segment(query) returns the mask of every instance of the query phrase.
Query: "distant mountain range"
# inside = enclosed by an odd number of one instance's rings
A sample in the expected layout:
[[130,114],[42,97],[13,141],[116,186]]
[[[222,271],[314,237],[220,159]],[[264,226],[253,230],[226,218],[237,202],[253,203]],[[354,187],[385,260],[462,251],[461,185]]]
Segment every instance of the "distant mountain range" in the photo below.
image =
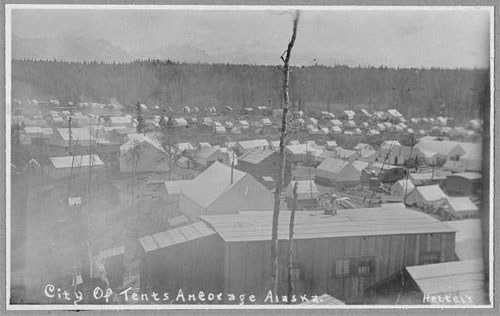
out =
[[47,38],[25,39],[13,34],[12,41],[12,57],[18,59],[22,59],[26,58],[33,59],[54,60],[53,59],[69,61],[91,61],[95,60],[108,62],[113,61],[126,61],[133,60],[134,57],[121,48],[113,45],[103,40],[88,39],[82,38],[76,38],[68,36],[58,36]]
[[[12,41],[12,57],[16,59],[31,59],[75,61],[83,61],[126,62],[138,59],[169,59],[173,61],[196,63],[265,64],[281,64],[279,57],[280,53],[270,48],[266,50],[258,47],[234,47],[230,46],[224,49],[216,51],[206,51],[188,44],[180,45],[169,45],[153,51],[138,50],[130,51],[101,39],[93,39],[78,37],[66,34],[61,34],[46,38],[33,38],[29,39],[20,37],[13,34]],[[366,66],[370,62],[356,59],[357,57],[341,58],[339,52],[333,52],[324,56],[316,56],[314,52],[295,52],[293,59],[294,65],[311,65],[317,62],[324,65],[345,64],[352,66],[362,65]]]

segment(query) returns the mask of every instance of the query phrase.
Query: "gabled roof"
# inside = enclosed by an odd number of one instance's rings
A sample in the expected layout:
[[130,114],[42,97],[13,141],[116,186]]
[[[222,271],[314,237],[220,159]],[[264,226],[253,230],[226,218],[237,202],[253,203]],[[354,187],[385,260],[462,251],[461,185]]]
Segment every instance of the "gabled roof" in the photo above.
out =
[[[264,149],[260,148],[256,148],[251,151],[245,154],[239,158],[240,163],[241,162],[245,162],[251,164],[258,164],[270,156],[276,153],[274,150]],[[279,145],[279,140],[278,142],[278,147]]]
[[340,173],[344,168],[350,164],[349,162],[333,158],[327,158],[316,168],[319,170],[323,170],[334,173]]
[[186,119],[182,118],[174,118],[174,124],[181,126],[189,125],[188,124],[188,123]]
[[326,141],[326,145],[329,147],[336,147],[338,146],[336,141],[332,140],[333,141]]
[[342,148],[343,147],[339,147],[335,150],[337,150],[337,153],[338,157],[343,158],[348,158],[352,157],[352,156],[357,154],[357,152],[355,151],[350,150]]
[[167,181],[164,183],[168,194],[179,194],[181,190],[191,183],[192,180],[176,180],[172,181]]
[[464,172],[460,173],[456,173],[452,175],[449,176],[458,177],[464,178],[470,180],[478,180],[482,179],[482,177],[481,173],[471,172]]
[[364,114],[365,116],[370,117],[373,115],[371,114],[365,109],[361,109],[360,112]]
[[425,265],[406,267],[406,269],[422,293],[426,295],[451,294],[453,293],[462,294],[466,294],[475,298],[472,304],[484,304],[485,302],[475,300],[485,297],[484,270],[483,259],[473,260],[459,261]]
[[352,161],[352,166],[356,169],[361,172],[363,170],[367,167],[368,167],[369,163],[362,161],[357,160],[353,162]]
[[342,132],[342,129],[338,126],[333,126],[332,128],[331,126],[331,130],[332,132],[336,132],[338,133]]
[[240,141],[237,143],[245,150],[254,149],[252,148],[261,147],[265,147],[269,146],[269,142],[267,140],[263,139],[254,139],[256,140]]
[[[373,208],[342,210],[338,210],[336,215],[326,215],[321,211],[303,211],[295,213],[294,239],[334,238],[356,236],[374,236],[404,234],[431,233],[443,233],[456,231],[444,223],[424,213],[406,208]],[[271,240],[271,229],[273,212],[265,211],[255,211],[253,212],[241,212],[229,215],[201,215],[201,219],[209,224],[221,237],[226,242],[257,241]],[[279,220],[278,240],[288,240],[290,212],[282,211]]]
[[342,112],[344,113],[350,117],[351,117],[355,116],[355,112],[351,110],[346,110]]
[[450,141],[426,140],[420,140],[414,147],[422,151],[439,153],[444,156],[448,156],[453,150],[457,150],[457,153],[461,156],[466,153],[463,149],[458,142]]
[[156,140],[144,135],[140,134],[136,134],[136,135],[122,145],[120,147],[120,152],[123,153],[129,152],[131,150],[136,146],[138,146],[141,144],[146,143],[152,146],[156,149],[162,152],[165,152],[160,143]]
[[299,144],[295,145],[288,145],[284,147],[293,154],[305,154],[306,152],[306,144]]
[[380,145],[380,149],[389,150],[395,149],[401,147],[401,144],[396,140],[386,140]]
[[479,160],[482,159],[482,144],[478,143],[474,143],[458,142],[458,145],[463,149],[465,153],[459,158],[464,159],[475,159]]
[[[182,193],[187,196],[193,201],[205,209],[231,188],[235,186],[239,181],[245,177],[248,174],[235,168],[232,172],[231,168],[217,161],[216,161],[199,175],[188,185],[182,190]],[[231,183],[231,173],[233,174],[233,183]]]
[[429,185],[427,186],[417,186],[416,189],[418,191],[425,201],[430,202],[436,201],[447,198],[447,195],[440,189],[439,185]]
[[119,255],[121,255],[125,254],[125,246],[119,246],[111,248],[110,248],[99,251],[98,255],[100,259],[103,259]]
[[190,143],[188,142],[184,142],[186,143],[179,143],[174,146],[181,152],[188,150],[196,150],[196,147]]
[[297,182],[297,195],[305,193],[310,194],[310,193],[317,194],[318,190],[314,180],[298,180],[296,181],[291,181],[289,185],[292,189],[292,191],[294,187]]
[[206,142],[200,142],[199,144],[200,148],[207,148],[205,147],[211,148],[212,146],[210,143]]
[[405,178],[394,183],[391,187],[392,190],[392,187],[400,187],[404,190],[405,190],[409,193],[415,189],[415,188],[414,184],[410,181],[407,181]]
[[132,117],[128,116],[113,116],[109,119],[111,123],[116,124],[132,124]]
[[94,154],[92,157],[90,155],[72,156],[55,157],[49,158],[51,163],[56,169],[63,168],[70,168],[73,166],[74,168],[85,167],[89,167],[92,163],[92,166],[103,166],[104,164],[98,156]]
[[[88,128],[71,128],[71,135],[72,141],[76,141],[77,139],[81,141],[86,141],[90,140],[90,132]],[[57,128],[56,130],[58,134],[62,137],[63,140],[68,141],[69,139],[69,128]]]
[[212,155],[218,151],[221,151],[217,148],[209,147],[203,147],[196,155],[196,157],[207,158],[208,158]]
[[365,158],[369,158],[375,155],[377,155],[377,151],[365,148],[362,148],[360,151],[360,157]]
[[203,222],[197,222],[195,223],[172,229],[146,236],[140,237],[139,241],[143,249],[146,253],[157,250],[205,237],[210,236],[215,234],[215,231]]
[[395,109],[390,109],[386,111],[392,116],[396,118],[401,117],[402,117],[401,113]]
[[477,206],[471,201],[469,197],[447,197],[449,205],[454,212],[464,212],[477,211],[479,210]]

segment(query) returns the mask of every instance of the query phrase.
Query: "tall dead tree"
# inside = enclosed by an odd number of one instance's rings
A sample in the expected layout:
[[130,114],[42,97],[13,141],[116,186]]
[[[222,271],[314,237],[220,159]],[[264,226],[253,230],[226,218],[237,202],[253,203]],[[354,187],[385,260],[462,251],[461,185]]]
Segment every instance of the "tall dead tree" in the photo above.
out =
[[275,199],[274,204],[272,228],[271,263],[271,274],[273,290],[274,294],[277,296],[279,280],[278,249],[278,226],[281,197],[284,181],[285,168],[286,158],[284,148],[285,150],[285,142],[287,121],[289,106],[289,63],[293,46],[296,38],[297,28],[299,17],[299,11],[297,11],[293,22],[293,31],[292,36],[286,51],[282,54],[281,59],[284,64],[282,71],[284,76],[283,84],[283,88],[282,121],[280,144],[280,152],[279,175],[274,196]]
[[293,204],[291,213],[290,217],[289,228],[289,235],[288,254],[288,258],[287,279],[288,283],[287,294],[287,301],[289,304],[292,302],[293,290],[293,280],[292,276],[293,266],[293,235],[295,216],[296,211],[297,207],[297,198],[298,182],[295,182],[293,189]]

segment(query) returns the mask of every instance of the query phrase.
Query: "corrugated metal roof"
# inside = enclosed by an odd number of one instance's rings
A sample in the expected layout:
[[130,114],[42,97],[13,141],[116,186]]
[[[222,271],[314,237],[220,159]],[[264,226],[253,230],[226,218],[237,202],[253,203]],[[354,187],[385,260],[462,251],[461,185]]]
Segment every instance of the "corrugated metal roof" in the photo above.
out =
[[121,255],[125,253],[125,246],[119,246],[117,247],[111,248],[99,251],[99,257],[102,259],[114,256]]
[[203,222],[198,222],[155,234],[144,236],[139,238],[139,242],[146,253],[156,250],[179,244],[185,242],[190,241],[215,234],[215,231],[209,227]]
[[[406,269],[424,295],[433,295],[469,292],[474,292],[478,294],[484,293],[484,268],[482,259],[477,260],[471,260],[450,262],[434,264],[406,267]],[[479,304],[483,302],[474,302],[474,304]]]
[[245,154],[239,158],[239,162],[240,161],[252,164],[257,164],[261,162],[276,152],[273,150],[259,148],[255,148],[255,149]]
[[[296,213],[294,232],[294,239],[332,238],[339,237],[429,233],[443,233],[456,231],[449,226],[421,212],[409,209],[391,207],[389,208],[379,208],[338,210],[337,215],[325,215],[321,212],[315,211],[302,211]],[[242,212],[230,215],[208,215],[200,216],[204,221],[211,225],[226,242],[253,241],[271,240],[272,212],[263,211],[261,212]],[[287,241],[290,215],[289,211],[282,211],[279,220],[278,239]]]
[[52,164],[56,168],[70,168],[73,166],[74,168],[85,167],[89,167],[91,163],[93,167],[99,166],[103,166],[104,164],[100,158],[96,155],[91,156],[89,155],[84,155],[80,156],[71,156],[55,157],[49,158]]

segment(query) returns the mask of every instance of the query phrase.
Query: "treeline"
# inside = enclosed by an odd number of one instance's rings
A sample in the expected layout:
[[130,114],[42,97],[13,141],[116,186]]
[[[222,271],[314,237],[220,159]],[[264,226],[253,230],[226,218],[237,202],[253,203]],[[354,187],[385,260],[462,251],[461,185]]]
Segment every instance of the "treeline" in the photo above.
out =
[[[245,107],[262,105],[279,107],[282,99],[282,71],[276,66],[239,65],[229,64],[192,64],[155,60],[148,60],[126,63],[70,62],[52,61],[14,60],[12,64],[12,83],[13,99],[57,99],[63,102],[78,102],[87,101],[107,103],[112,99],[127,105],[137,102],[180,108],[185,105],[202,107],[213,106],[218,107],[229,105],[238,110]],[[458,69],[395,69],[384,67],[354,68],[346,66],[315,66],[292,68],[290,94],[292,104],[301,110],[309,111],[365,108],[369,110],[396,108],[406,116],[438,115],[442,104],[446,105],[445,114],[466,118],[482,116],[483,108],[489,106],[489,70],[483,69],[472,70]]]

